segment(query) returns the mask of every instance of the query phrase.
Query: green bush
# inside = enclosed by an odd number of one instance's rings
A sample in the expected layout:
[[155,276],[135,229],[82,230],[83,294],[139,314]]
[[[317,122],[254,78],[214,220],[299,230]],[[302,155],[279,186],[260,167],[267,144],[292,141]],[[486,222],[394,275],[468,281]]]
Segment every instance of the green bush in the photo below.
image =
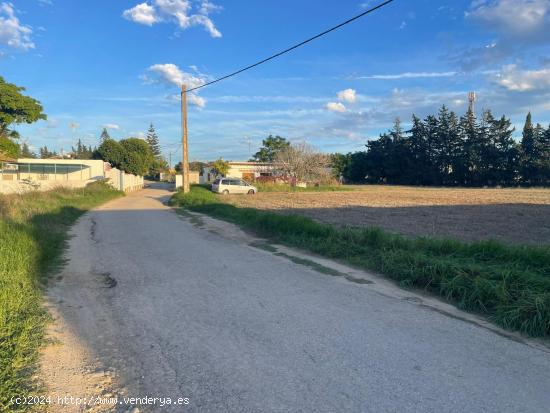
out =
[[534,336],[550,336],[550,247],[510,246],[493,241],[484,241],[465,243],[453,240],[424,237],[413,239],[386,232],[378,228],[361,228],[349,227],[341,229],[300,216],[278,214],[250,208],[240,208],[221,202],[219,197],[206,189],[196,186],[188,194],[176,193],[172,199],[173,204],[235,223],[277,242],[309,250],[315,253],[350,263],[359,267],[377,271],[399,282],[405,287],[418,287],[442,296],[463,309],[485,314],[498,325]]
[[153,164],[154,158],[148,143],[142,139],[134,138],[123,139],[119,142],[109,139],[104,140],[97,150],[98,157],[111,164],[111,165],[128,173],[141,176],[145,175]]

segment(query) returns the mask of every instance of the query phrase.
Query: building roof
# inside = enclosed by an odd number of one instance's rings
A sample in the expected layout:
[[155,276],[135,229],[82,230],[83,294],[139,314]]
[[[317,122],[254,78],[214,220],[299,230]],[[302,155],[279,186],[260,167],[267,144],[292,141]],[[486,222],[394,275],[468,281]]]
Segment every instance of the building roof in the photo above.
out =
[[263,162],[245,161],[228,161],[229,165],[238,165],[257,166],[271,166],[274,164],[271,162]]

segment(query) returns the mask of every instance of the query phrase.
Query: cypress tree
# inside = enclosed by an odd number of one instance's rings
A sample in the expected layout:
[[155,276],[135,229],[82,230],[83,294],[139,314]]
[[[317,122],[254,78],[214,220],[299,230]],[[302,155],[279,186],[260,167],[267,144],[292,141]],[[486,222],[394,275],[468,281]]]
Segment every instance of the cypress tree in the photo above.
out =
[[111,138],[107,130],[108,129],[104,127],[101,134],[100,139],[101,144],[107,140],[111,139]]
[[535,140],[535,130],[533,126],[531,113],[529,112],[526,118],[522,134],[521,147],[521,165],[520,169],[521,177],[523,183],[532,183],[536,175],[535,166],[536,153]]
[[24,158],[36,158],[36,154],[31,151],[27,143],[23,143],[21,147],[21,157]]

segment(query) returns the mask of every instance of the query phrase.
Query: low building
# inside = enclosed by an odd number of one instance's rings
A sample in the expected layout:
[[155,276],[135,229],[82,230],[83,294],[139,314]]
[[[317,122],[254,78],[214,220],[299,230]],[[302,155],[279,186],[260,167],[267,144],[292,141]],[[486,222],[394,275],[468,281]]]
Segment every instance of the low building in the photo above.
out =
[[83,181],[97,179],[101,179],[105,177],[105,162],[101,160],[58,159],[47,159],[19,158],[15,162],[9,163],[3,163],[1,174],[2,181],[9,181],[29,179],[37,182],[44,181]]
[[83,187],[90,182],[107,178],[113,187],[127,192],[143,188],[143,177],[132,175],[114,168],[108,163],[101,160],[79,159],[45,159],[21,158],[16,160],[5,159],[0,162],[0,193],[15,193],[24,192],[30,189],[50,190],[58,187],[75,188]]
[[[230,168],[226,176],[240,178],[246,181],[253,181],[261,176],[273,176],[275,172],[273,164],[264,162],[248,162],[244,161],[240,162],[235,161],[235,162],[228,162]],[[213,182],[216,178],[218,176],[211,166],[207,166],[202,169],[200,176],[200,184],[207,184]]]

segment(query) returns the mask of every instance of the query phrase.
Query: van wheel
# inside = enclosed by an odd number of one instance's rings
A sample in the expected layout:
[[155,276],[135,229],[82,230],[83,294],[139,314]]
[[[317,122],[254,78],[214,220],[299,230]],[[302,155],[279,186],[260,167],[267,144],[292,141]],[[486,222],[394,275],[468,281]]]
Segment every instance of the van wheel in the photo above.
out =
[[227,190],[223,190],[222,193],[224,195],[228,195],[229,193],[229,191]]
[[249,195],[254,195],[255,193],[256,192],[252,189],[251,188],[248,192]]

